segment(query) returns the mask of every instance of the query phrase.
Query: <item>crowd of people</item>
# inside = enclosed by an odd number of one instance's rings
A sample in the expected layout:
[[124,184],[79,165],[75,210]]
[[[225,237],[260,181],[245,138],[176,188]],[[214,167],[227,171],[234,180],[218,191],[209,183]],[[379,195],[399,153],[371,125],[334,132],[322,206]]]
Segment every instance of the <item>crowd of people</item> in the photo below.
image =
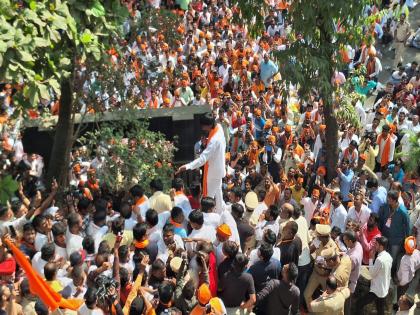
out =
[[[212,111],[200,118],[202,136],[195,146],[195,160],[177,168],[170,188],[165,188],[160,178],[153,179],[147,188],[139,182],[126,191],[111,191],[99,180],[103,161],[76,147],[72,152],[69,178],[76,187],[66,191],[55,182],[46,184],[43,157],[24,150],[18,129],[8,117],[13,113],[13,85],[4,84],[0,123],[2,127],[1,174],[9,174],[20,184],[15,196],[0,207],[0,295],[0,314],[76,314],[80,315],[191,314],[352,314],[357,312],[385,314],[391,301],[398,315],[419,312],[419,292],[420,246],[420,179],[416,170],[406,169],[413,137],[419,137],[419,93],[420,69],[416,61],[402,60],[404,44],[416,45],[417,34],[413,34],[407,20],[414,3],[402,0],[382,7],[366,7],[366,16],[382,12],[381,17],[364,30],[375,34],[376,43],[359,47],[345,47],[342,51],[347,68],[337,70],[331,81],[339,86],[351,80],[356,97],[353,104],[362,127],[358,129],[347,121],[339,125],[339,156],[335,171],[327,167],[326,129],[323,97],[314,89],[308,99],[300,95],[297,87],[285,86],[271,53],[288,48],[294,30],[287,17],[288,2],[274,0],[265,20],[266,32],[256,39],[248,37],[246,25],[233,23],[232,16],[237,8],[224,1],[184,1],[171,2],[149,1],[150,6],[157,8],[162,5],[183,10],[183,23],[176,31],[184,36],[178,47],[169,47],[162,35],[139,36],[126,52],[149,65],[155,58],[164,76],[159,89],[146,89],[138,107],[151,109],[209,105]],[[383,70],[380,52],[395,47],[394,67],[385,82],[378,79]],[[94,90],[104,98],[104,110],[111,110],[119,98],[110,91]],[[91,77],[84,87],[87,91],[101,86]],[[352,70],[364,67],[365,80],[355,77]],[[199,180],[187,183],[185,172],[193,172]],[[127,82],[136,78],[138,68],[126,76]],[[362,281],[368,285],[367,293],[360,295]],[[372,106],[367,104],[365,95],[376,98]],[[43,102],[54,113],[56,103]],[[135,16],[135,0],[128,3]],[[296,34],[296,40],[304,40],[304,34]]]

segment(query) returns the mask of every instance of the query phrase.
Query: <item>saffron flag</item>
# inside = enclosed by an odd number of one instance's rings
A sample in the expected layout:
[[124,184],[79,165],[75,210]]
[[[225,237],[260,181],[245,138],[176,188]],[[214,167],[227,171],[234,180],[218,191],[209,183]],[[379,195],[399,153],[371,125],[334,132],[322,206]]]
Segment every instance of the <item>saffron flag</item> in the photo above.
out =
[[39,297],[43,302],[47,306],[53,311],[59,308],[68,309],[72,310],[77,311],[83,303],[83,300],[77,299],[65,299],[58,293],[53,290],[46,282],[32,267],[32,266],[25,256],[12,242],[6,239],[4,241],[12,252],[18,265],[23,269],[27,278],[29,282],[30,288],[31,293]]

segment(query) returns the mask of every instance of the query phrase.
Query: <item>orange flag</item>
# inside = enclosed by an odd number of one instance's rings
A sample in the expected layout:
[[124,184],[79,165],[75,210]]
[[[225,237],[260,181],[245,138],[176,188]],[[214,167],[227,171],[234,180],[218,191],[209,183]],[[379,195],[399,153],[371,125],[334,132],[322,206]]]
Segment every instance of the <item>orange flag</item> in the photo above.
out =
[[12,252],[18,265],[24,270],[26,276],[29,281],[31,293],[39,297],[43,302],[47,306],[53,311],[59,308],[68,309],[72,310],[77,311],[83,303],[83,300],[77,299],[64,299],[60,294],[56,292],[47,284],[45,280],[40,277],[38,273],[34,270],[24,254],[11,242],[5,238],[5,242]]

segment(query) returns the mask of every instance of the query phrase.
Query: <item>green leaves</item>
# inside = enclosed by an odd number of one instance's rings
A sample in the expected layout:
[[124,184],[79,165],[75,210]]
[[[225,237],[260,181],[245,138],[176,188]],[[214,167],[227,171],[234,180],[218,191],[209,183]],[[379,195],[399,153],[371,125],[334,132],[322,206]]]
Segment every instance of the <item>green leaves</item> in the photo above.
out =
[[21,61],[26,62],[30,62],[34,61],[34,59],[32,55],[28,52],[21,50],[19,50],[18,53],[20,56]]
[[8,201],[13,197],[19,186],[17,182],[9,175],[6,176],[0,179],[0,203],[5,205],[7,201]]
[[89,31],[91,30],[86,30],[85,32],[81,34],[80,39],[81,43],[85,44],[89,44],[92,40],[93,38],[93,34]]
[[105,9],[101,3],[97,0],[95,0],[93,6],[91,7],[91,11],[92,15],[96,17],[100,17],[105,16]]
[[15,97],[20,100],[18,104],[30,104],[37,107],[39,99],[49,98],[52,90],[58,95],[60,94],[60,80],[65,77],[71,77],[74,69],[73,60],[84,60],[88,58],[95,61],[101,60],[108,45],[113,39],[122,23],[124,18],[128,16],[128,11],[126,7],[121,5],[119,0],[112,0],[108,1],[94,0],[85,1],[81,0],[26,0],[21,7],[16,6],[16,1],[0,0],[0,63],[3,71],[0,71],[0,80],[11,82],[12,83],[26,81],[25,89],[18,91]]

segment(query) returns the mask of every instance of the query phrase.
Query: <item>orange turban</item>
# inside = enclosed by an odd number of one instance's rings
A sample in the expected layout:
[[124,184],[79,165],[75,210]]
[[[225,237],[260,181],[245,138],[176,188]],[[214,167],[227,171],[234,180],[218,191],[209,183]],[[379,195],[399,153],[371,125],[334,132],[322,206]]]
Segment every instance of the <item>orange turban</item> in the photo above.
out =
[[219,236],[230,237],[232,235],[230,227],[226,224],[222,224],[218,226],[216,232],[217,230],[217,234],[221,235]]
[[367,160],[367,158],[366,154],[362,153],[364,154],[360,154],[359,157],[359,159],[361,159],[365,161]]
[[410,236],[406,238],[404,244],[404,248],[407,254],[410,255],[413,253],[416,248],[416,240],[414,236]]
[[275,136],[271,135],[267,137],[267,140],[270,142],[275,142],[276,139]]
[[271,128],[273,124],[271,119],[267,119],[265,124],[264,127],[265,129],[269,129]]
[[212,297],[212,295],[208,285],[205,283],[203,283],[198,289],[197,294],[197,298],[200,304],[205,305],[207,305],[211,299]]
[[317,170],[317,174],[323,176],[327,175],[326,174],[326,170],[325,166],[319,166]]
[[390,130],[393,134],[394,133],[396,132],[396,125],[394,124],[389,124]]
[[326,125],[322,124],[319,126],[319,130],[322,131],[324,131],[326,129]]
[[287,132],[291,132],[292,130],[291,126],[290,125],[286,125],[285,127],[285,131]]
[[272,126],[272,131],[276,133],[279,132],[279,127],[275,126],[273,128]]
[[170,104],[170,99],[168,98],[164,98],[163,100],[164,104]]
[[305,119],[310,119],[311,115],[311,113],[310,112],[306,112],[305,115]]
[[314,196],[319,197],[320,195],[320,191],[318,189],[314,189],[312,192],[312,196]]

